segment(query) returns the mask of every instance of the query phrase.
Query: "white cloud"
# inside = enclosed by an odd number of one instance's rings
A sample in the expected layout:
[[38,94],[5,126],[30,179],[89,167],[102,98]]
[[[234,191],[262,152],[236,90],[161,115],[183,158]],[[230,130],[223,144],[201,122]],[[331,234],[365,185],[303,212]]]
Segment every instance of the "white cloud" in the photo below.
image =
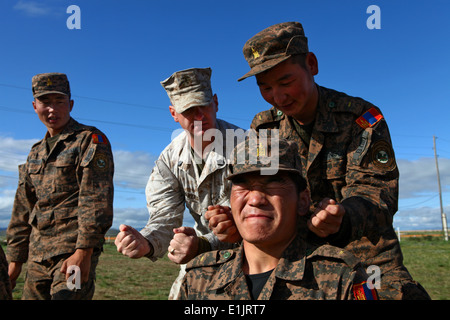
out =
[[144,190],[149,177],[157,157],[145,152],[133,152],[122,150],[115,151],[113,150],[115,170],[114,180],[116,185],[122,188],[129,188],[141,190]]
[[[440,208],[422,207],[406,210],[401,210],[394,215],[394,228],[400,227],[400,231],[413,230],[440,230],[442,227],[441,215]],[[448,207],[444,207],[444,213],[446,213],[448,219],[450,218],[448,214],[450,211],[450,206],[446,206]]]
[[20,164],[25,163],[28,154],[30,150],[32,145],[38,141],[38,139],[19,140],[9,137],[0,136],[0,171],[5,171],[10,172],[17,173],[19,163]]
[[[398,166],[400,173],[399,191],[401,199],[409,198],[413,198],[424,194],[437,193],[438,189],[437,174],[435,162],[434,158],[423,158],[412,161],[401,159],[397,161]],[[449,191],[450,187],[450,159],[444,158],[439,158],[438,160],[442,192]]]
[[27,1],[21,0],[17,2],[17,3],[13,8],[16,10],[21,11],[30,16],[43,16],[51,14],[53,11],[53,9],[40,3],[36,1]]

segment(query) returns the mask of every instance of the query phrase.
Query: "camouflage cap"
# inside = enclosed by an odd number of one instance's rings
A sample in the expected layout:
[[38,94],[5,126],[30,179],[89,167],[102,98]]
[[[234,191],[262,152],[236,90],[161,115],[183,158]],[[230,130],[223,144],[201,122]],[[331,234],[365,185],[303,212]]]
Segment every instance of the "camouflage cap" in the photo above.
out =
[[243,174],[254,172],[259,172],[263,175],[274,175],[281,171],[286,171],[295,174],[304,186],[306,186],[306,181],[302,175],[301,162],[298,150],[298,145],[294,142],[289,140],[276,138],[268,138],[261,139],[261,136],[251,135],[235,147],[231,156],[230,170],[231,172],[227,177],[228,180],[232,180],[236,177]]
[[302,25],[298,22],[286,22],[271,26],[263,30],[248,40],[244,46],[243,51],[244,56],[250,66],[251,70],[237,81],[239,81],[267,70],[284,61],[293,55],[305,53],[308,53],[308,45]]
[[211,68],[191,68],[173,73],[169,78],[161,82],[169,97],[169,98],[177,113],[181,113],[192,107],[199,106],[205,106],[210,104],[213,98],[213,96],[210,79],[212,71]]
[[33,97],[37,98],[46,94],[53,93],[57,93],[66,95],[70,98],[71,95],[69,82],[66,74],[60,73],[44,73],[33,76],[32,81],[32,87]]

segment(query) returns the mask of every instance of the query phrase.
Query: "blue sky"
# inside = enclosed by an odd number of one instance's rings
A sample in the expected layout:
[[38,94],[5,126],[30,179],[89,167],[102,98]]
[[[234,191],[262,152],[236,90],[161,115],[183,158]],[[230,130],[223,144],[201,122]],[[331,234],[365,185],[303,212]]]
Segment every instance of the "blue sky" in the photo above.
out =
[[[260,96],[254,78],[236,82],[249,68],[241,52],[246,40],[264,28],[279,22],[298,21],[302,23],[309,41],[309,47],[317,56],[319,64],[318,84],[364,98],[380,107],[389,125],[401,175],[399,210],[394,219],[394,226],[404,230],[441,228],[438,188],[433,149],[433,135],[437,136],[437,143],[444,209],[450,213],[450,132],[449,128],[450,54],[448,17],[450,2],[444,0],[410,1],[345,0],[341,1],[245,1],[174,1],[114,0],[107,1],[84,0],[4,1],[0,2],[0,160],[0,228],[6,227],[9,221],[17,180],[17,165],[24,162],[32,144],[44,136],[46,130],[32,109],[31,76],[44,72],[62,72],[68,74],[75,103],[72,116],[82,123],[96,126],[106,133],[112,145],[116,164],[115,185],[115,229],[123,222],[141,228],[149,218],[145,203],[144,188],[156,158],[171,139],[172,133],[179,128],[168,113],[169,100],[159,82],[178,70],[194,67],[212,67],[212,85],[219,98],[219,117],[247,129],[255,114],[270,107]],[[65,12],[70,4],[80,7],[81,29],[68,29],[66,23],[71,14]],[[381,29],[369,29],[365,23],[372,14],[365,12],[371,4],[380,7]]]

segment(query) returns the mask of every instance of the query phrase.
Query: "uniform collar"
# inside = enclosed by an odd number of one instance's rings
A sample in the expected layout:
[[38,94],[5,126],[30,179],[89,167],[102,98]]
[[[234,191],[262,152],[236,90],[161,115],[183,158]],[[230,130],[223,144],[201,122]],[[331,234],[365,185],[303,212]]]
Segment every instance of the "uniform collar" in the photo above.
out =
[[[274,271],[277,278],[294,281],[302,279],[304,275],[307,255],[314,251],[315,245],[313,244],[307,244],[306,240],[308,233],[306,221],[306,216],[299,219],[297,230],[297,235],[284,252]],[[241,244],[240,248],[235,250],[236,257],[222,264],[211,280],[211,284],[208,290],[217,290],[223,288],[228,292],[236,292],[233,290],[244,285],[240,282],[245,281],[242,269],[244,258],[243,246]],[[241,277],[240,281],[236,281]]]

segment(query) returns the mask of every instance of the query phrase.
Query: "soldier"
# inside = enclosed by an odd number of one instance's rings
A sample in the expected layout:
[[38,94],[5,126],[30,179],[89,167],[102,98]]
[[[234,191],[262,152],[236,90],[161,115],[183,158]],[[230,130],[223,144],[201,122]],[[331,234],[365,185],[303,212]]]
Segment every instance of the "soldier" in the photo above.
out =
[[19,166],[19,183],[15,197],[11,220],[7,230],[7,255],[9,263],[9,273],[13,287],[21,271],[23,263],[27,262],[27,270],[22,299],[91,299],[94,293],[95,269],[101,252],[105,234],[112,224],[113,214],[113,175],[114,167],[111,147],[105,135],[96,128],[80,124],[70,116],[74,102],[71,98],[69,82],[65,74],[57,73],[44,73],[32,77],[33,107],[39,118],[48,130],[44,139],[33,145],[25,164]]
[[[318,72],[317,57],[309,50],[302,25],[296,21],[275,25],[263,30],[247,41],[242,51],[251,69],[239,81],[254,75],[262,97],[273,106],[270,110],[259,113],[254,118],[250,127],[256,130],[267,129],[278,129],[280,137],[295,141],[299,146],[303,174],[308,182],[312,197],[311,216],[307,225],[313,233],[331,243],[351,251],[364,262],[364,266],[378,265],[382,273],[380,297],[388,299],[430,299],[425,290],[413,280],[403,264],[403,258],[397,238],[392,226],[393,218],[398,206],[398,170],[387,124],[380,110],[369,102],[317,85],[313,78]],[[223,208],[213,207],[207,214],[211,226],[223,241],[229,238],[235,241],[236,235],[225,234],[230,225],[229,215]]]
[[[228,197],[230,185],[226,178],[228,173],[227,156],[234,147],[227,147],[227,133],[239,134],[239,128],[215,117],[218,110],[218,97],[213,93],[210,80],[211,68],[194,68],[176,72],[167,79],[161,82],[171,101],[170,112],[175,122],[179,123],[184,130],[162,152],[150,176],[146,189],[147,206],[150,216],[147,225],[139,232],[130,226],[122,225],[115,241],[118,251],[131,258],[147,257],[154,261],[169,252],[168,256],[172,261],[182,264],[179,276],[172,286],[169,299],[173,299],[177,297],[181,280],[184,274],[184,264],[201,252],[217,249],[223,245],[228,248],[229,244],[221,244],[208,228],[208,221],[203,217],[209,203],[228,206],[229,202]],[[195,228],[181,227],[186,206],[195,221]]]
[[[368,277],[357,258],[345,250],[328,245],[321,245],[309,241],[305,216],[309,209],[310,195],[301,171],[301,161],[298,154],[297,146],[294,142],[281,139],[273,143],[271,138],[267,144],[253,143],[248,139],[236,146],[231,167],[231,173],[228,177],[232,182],[230,201],[232,214],[238,230],[243,238],[241,247],[236,249],[209,252],[195,258],[186,267],[187,273],[182,286],[181,298],[199,300],[230,299],[234,300],[243,299],[277,300],[298,299],[352,300],[357,299],[377,299],[376,289],[370,288],[367,282]],[[263,173],[274,160],[277,165],[276,173]]]

